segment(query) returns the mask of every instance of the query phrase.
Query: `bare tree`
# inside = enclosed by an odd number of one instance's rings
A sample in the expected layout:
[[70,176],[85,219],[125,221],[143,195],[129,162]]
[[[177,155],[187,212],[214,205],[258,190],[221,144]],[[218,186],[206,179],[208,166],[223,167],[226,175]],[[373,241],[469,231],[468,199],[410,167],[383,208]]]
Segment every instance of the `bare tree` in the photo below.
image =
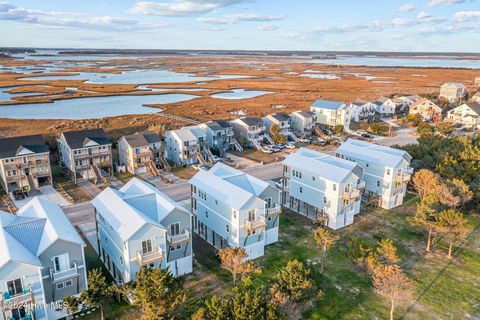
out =
[[233,278],[234,286],[237,281],[237,277],[243,275],[253,273],[259,273],[261,270],[251,261],[246,261],[247,255],[247,251],[243,248],[225,248],[219,250],[218,255],[221,261],[221,267],[231,273]]
[[395,265],[390,265],[377,268],[373,277],[373,281],[375,292],[391,303],[390,304],[390,320],[393,320],[394,316],[394,311],[396,306],[406,302],[411,301],[415,287],[415,283],[407,277],[399,266]]

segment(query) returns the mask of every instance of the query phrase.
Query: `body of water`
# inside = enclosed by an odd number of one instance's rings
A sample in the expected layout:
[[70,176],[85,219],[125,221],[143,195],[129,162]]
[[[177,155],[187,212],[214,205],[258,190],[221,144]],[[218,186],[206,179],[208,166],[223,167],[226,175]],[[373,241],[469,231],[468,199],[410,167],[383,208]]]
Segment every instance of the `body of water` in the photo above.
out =
[[267,94],[273,93],[274,92],[265,91],[251,90],[239,89],[235,89],[230,91],[221,93],[216,93],[211,95],[211,97],[221,99],[243,99],[252,98]]
[[[0,88],[0,102],[10,101],[15,100],[12,98],[16,97],[29,96],[42,95],[41,93],[37,92],[16,93],[11,93],[7,91],[9,91],[20,87],[18,86],[14,87],[6,87]],[[0,115],[1,117],[1,113]]]
[[442,68],[463,68],[480,69],[480,60],[455,59],[449,58],[416,58],[415,57],[407,58],[391,57],[393,58],[383,57],[370,57],[348,56],[338,56],[337,59],[315,59],[298,61],[304,63],[306,62],[324,64],[343,65],[364,66],[405,67],[419,67]]
[[71,120],[90,119],[109,117],[132,114],[143,114],[154,113],[162,111],[161,109],[143,106],[149,104],[161,104],[174,103],[191,100],[199,96],[184,94],[165,94],[163,95],[125,96],[91,97],[85,98],[55,100],[57,101],[50,103],[18,104],[16,105],[0,105],[0,118],[25,119],[67,119]]
[[203,77],[198,77],[193,74],[185,73],[179,73],[167,70],[136,70],[134,71],[126,71],[119,73],[101,73],[83,72],[78,74],[51,76],[43,76],[20,78],[23,80],[84,80],[88,83],[103,84],[140,84],[163,83],[192,82],[203,81],[209,81],[222,79],[243,78],[248,76],[232,75],[219,75]]

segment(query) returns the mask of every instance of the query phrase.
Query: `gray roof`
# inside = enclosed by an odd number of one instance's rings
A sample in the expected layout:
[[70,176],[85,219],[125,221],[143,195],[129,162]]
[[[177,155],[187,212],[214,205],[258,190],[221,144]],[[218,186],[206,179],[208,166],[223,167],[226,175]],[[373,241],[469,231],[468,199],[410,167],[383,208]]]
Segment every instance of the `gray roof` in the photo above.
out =
[[226,128],[230,128],[231,126],[229,123],[223,120],[219,120],[215,121],[210,121],[203,124],[213,131],[220,131]]
[[143,147],[148,146],[152,143],[161,142],[160,138],[157,134],[149,132],[137,132],[137,133],[130,135],[123,136],[123,137],[127,142],[131,148]]
[[245,118],[241,118],[239,119],[247,125],[250,126],[255,126],[263,122],[263,120],[259,118],[255,117],[246,117]]
[[272,114],[269,116],[277,120],[278,121],[287,121],[291,118],[290,117],[288,114],[282,113],[278,113],[276,114]]
[[479,115],[480,115],[480,104],[476,102],[469,102],[464,104],[466,105],[476,113]]
[[311,106],[311,108],[319,108],[333,110],[337,110],[345,104],[342,102],[333,101],[327,100],[316,100]]
[[293,113],[300,115],[304,117],[311,117],[315,116],[315,113],[307,110],[299,110],[301,111],[297,111]]
[[17,156],[17,154],[26,149],[34,153],[48,153],[49,149],[41,135],[31,135],[29,136],[25,136],[9,138],[0,139],[0,159],[13,157]]
[[93,141],[101,145],[109,145],[112,143],[108,139],[103,129],[99,128],[98,129],[82,130],[78,131],[74,131],[64,132],[63,135],[68,145],[72,149],[76,149],[83,148],[89,141]]
[[385,102],[389,100],[389,98],[385,97],[382,97],[384,96],[378,98],[374,101],[372,102],[377,105],[381,105],[385,103]]
[[362,106],[369,103],[368,101],[359,99],[356,99],[356,100],[352,102],[352,104],[358,106]]
[[465,87],[463,83],[455,82],[448,82],[446,83],[445,83],[441,86],[453,86],[457,88],[465,88]]

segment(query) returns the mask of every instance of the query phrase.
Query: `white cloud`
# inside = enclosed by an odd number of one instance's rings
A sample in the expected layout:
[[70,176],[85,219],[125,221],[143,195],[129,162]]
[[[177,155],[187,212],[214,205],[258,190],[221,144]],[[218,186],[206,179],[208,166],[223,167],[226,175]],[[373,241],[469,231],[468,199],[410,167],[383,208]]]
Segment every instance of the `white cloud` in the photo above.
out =
[[450,5],[461,4],[467,1],[465,0],[432,0],[426,5],[431,8],[436,6],[443,5]]
[[258,29],[264,31],[270,31],[277,30],[281,27],[279,25],[271,24],[265,24],[261,25]]
[[108,31],[139,31],[153,29],[168,26],[165,24],[156,24],[144,23],[136,20],[109,16],[89,17],[85,17],[78,13],[68,12],[43,11],[37,10],[31,10],[16,6],[5,2],[0,2],[0,20],[5,20],[16,21],[48,26],[89,29]]
[[453,18],[455,22],[460,22],[473,21],[480,20],[480,11],[461,11],[455,13]]
[[286,16],[281,14],[275,15],[270,15],[250,13],[237,13],[235,14],[231,14],[225,15],[221,17],[215,18],[205,18],[203,17],[195,19],[199,22],[218,25],[225,24],[234,24],[240,22],[261,22],[276,21],[284,19]]
[[420,12],[417,15],[417,19],[421,20],[426,19],[431,17],[432,16],[424,11]]
[[414,4],[410,3],[407,3],[393,10],[395,12],[400,12],[404,13],[413,11],[416,8]]
[[186,0],[188,1],[181,0],[177,0],[172,2],[160,2],[142,1],[135,3],[136,4],[127,11],[131,13],[150,15],[167,16],[189,16],[207,13],[214,11],[216,9],[246,2],[246,0]]

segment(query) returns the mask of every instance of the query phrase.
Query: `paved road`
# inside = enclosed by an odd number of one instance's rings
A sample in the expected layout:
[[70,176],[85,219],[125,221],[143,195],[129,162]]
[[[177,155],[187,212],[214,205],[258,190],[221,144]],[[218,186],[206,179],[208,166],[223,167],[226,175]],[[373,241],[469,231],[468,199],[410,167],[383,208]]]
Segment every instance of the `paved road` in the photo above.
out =
[[382,137],[375,140],[373,141],[376,143],[387,146],[399,145],[401,146],[409,144],[416,144],[418,143],[417,138],[419,137],[412,135],[416,130],[415,126],[411,128],[406,128],[397,130],[396,133],[397,135],[393,137]]

